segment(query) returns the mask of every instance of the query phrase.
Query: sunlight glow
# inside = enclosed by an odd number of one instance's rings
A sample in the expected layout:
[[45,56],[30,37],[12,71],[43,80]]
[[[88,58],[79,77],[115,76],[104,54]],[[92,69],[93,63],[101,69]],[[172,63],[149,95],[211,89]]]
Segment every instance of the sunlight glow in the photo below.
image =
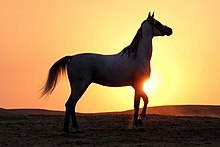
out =
[[158,74],[154,73],[152,73],[150,78],[148,80],[147,79],[143,85],[143,89],[146,94],[151,95],[156,95],[159,93],[157,93],[160,86],[161,80],[160,76]]
[[146,81],[145,82],[143,86],[143,89],[145,93],[149,92],[153,89],[155,88],[155,83],[154,83],[152,78],[151,78]]

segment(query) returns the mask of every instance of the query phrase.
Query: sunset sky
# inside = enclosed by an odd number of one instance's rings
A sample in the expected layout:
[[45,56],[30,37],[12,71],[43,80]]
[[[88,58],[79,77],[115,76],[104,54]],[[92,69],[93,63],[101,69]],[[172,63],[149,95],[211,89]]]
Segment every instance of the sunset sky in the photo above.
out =
[[[135,35],[143,20],[145,20],[149,11],[154,12],[157,20],[173,29],[173,36],[156,37],[153,40],[153,54],[151,62],[152,70],[151,78],[149,84],[145,90],[149,97],[149,106],[193,104],[212,105],[220,105],[220,0],[214,0],[205,1],[197,0],[181,0],[177,1],[171,0],[105,0],[33,0],[0,0],[0,66],[1,70],[0,75],[0,107],[7,108],[39,108],[55,110],[64,110],[64,105],[69,95],[70,91],[68,80],[65,76],[61,79],[53,94],[46,100],[43,98],[39,99],[40,94],[39,90],[43,85],[46,79],[49,69],[54,62],[66,55],[73,55],[78,53],[91,52],[105,54],[113,54],[119,52],[125,47],[129,45]],[[78,103],[76,110],[79,112],[95,112],[118,111],[132,109],[133,105],[134,90],[130,87],[116,88],[103,87],[92,83]]]

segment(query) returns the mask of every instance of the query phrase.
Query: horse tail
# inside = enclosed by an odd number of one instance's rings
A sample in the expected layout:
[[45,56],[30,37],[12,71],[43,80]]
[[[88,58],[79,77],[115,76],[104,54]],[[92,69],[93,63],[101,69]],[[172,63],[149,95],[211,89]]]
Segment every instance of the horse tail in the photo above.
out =
[[67,69],[67,66],[72,57],[73,56],[66,56],[62,58],[55,62],[52,66],[49,71],[47,80],[42,89],[41,88],[42,92],[42,96],[47,95],[47,96],[51,94],[55,88],[57,83],[58,83],[58,81],[60,74],[65,74]]

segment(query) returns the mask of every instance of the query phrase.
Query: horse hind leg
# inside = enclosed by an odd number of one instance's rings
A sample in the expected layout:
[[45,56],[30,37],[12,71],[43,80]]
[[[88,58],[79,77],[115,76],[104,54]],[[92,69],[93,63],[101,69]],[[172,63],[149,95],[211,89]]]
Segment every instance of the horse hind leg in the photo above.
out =
[[68,100],[65,105],[66,109],[65,113],[64,126],[63,131],[64,129],[65,135],[67,135],[68,137],[69,133],[69,123],[71,111],[71,108],[69,100],[71,96],[70,96]]
[[65,134],[69,135],[69,127],[70,115],[72,119],[72,124],[74,129],[78,132],[80,132],[80,130],[77,122],[75,110],[75,107],[78,101],[86,90],[90,84],[89,82],[78,81],[74,81],[74,84],[71,84],[71,93],[69,98],[65,105],[66,109],[65,115],[64,126],[64,130]]
[[144,101],[144,105],[142,111],[140,115],[142,119],[146,116],[146,112],[148,103],[149,101],[148,102],[148,97],[145,93],[144,90],[142,93],[142,97]]

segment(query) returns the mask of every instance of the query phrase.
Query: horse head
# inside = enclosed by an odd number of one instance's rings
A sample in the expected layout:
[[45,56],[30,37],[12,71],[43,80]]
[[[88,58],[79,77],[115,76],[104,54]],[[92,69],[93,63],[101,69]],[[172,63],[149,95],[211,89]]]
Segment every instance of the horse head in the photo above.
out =
[[152,15],[151,15],[150,11],[147,18],[142,24],[142,27],[145,28],[146,28],[147,25],[145,25],[147,22],[151,24],[152,28],[152,32],[153,36],[162,36],[166,35],[169,36],[173,33],[171,28],[165,25],[164,25],[160,22],[154,18],[154,11]]

